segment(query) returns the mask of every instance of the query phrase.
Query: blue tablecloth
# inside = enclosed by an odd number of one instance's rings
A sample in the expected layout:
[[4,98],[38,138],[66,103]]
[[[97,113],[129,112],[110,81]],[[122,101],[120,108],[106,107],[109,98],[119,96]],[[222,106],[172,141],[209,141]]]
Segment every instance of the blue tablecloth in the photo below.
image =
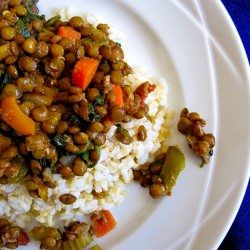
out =
[[[243,202],[230,230],[221,245],[219,250],[250,250],[250,183],[249,183]],[[248,58],[249,63],[250,61],[250,0],[221,0],[226,8],[235,24],[241,38],[246,51]]]

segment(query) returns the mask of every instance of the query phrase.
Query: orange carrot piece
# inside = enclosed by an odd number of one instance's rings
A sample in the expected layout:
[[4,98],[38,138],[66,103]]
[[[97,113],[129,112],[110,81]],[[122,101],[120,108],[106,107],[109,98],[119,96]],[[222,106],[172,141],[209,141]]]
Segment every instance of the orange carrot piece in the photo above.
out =
[[86,57],[83,57],[85,58],[81,58],[75,65],[72,74],[72,83],[77,86],[83,89],[83,91],[87,88],[94,76],[98,67],[99,63],[99,61],[95,59]]
[[60,26],[58,30],[57,35],[58,35],[64,38],[69,38],[73,40],[77,40],[81,39],[81,33],[77,31],[76,31],[70,27],[66,26]]
[[2,115],[2,119],[10,126],[18,132],[23,135],[27,136],[35,134],[35,122],[30,118],[23,113],[19,107],[15,96],[9,96],[4,98],[3,98],[1,102]]
[[114,105],[118,105],[119,107],[123,107],[123,93],[121,88],[120,85],[116,84],[113,88],[112,90],[115,94],[115,99],[113,103],[111,104]]
[[94,231],[96,236],[99,237],[103,236],[113,229],[116,225],[117,224],[113,216],[110,212],[111,211],[106,210],[102,210],[101,213],[101,218],[96,219],[94,222]]

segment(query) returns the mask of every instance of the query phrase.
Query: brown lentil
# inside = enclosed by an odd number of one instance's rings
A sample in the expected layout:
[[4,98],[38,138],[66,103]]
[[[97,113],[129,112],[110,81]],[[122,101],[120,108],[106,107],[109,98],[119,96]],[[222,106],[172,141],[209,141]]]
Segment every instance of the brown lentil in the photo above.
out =
[[100,94],[99,90],[96,88],[89,88],[89,89],[86,96],[87,100],[91,102],[94,102],[97,96],[101,95]]
[[73,153],[77,153],[79,150],[79,148],[75,145],[71,143],[66,143],[65,148],[66,150],[72,152]]
[[5,40],[10,41],[14,39],[16,34],[16,30],[13,28],[9,26],[4,27],[2,28],[0,33],[2,38]]
[[50,50],[50,54],[53,56],[63,56],[64,54],[64,49],[61,45],[57,44],[51,44],[49,50]]
[[152,184],[149,189],[150,195],[154,198],[158,198],[164,195],[165,190],[165,186],[164,185],[159,183],[154,183],[156,184]]
[[141,141],[145,141],[147,137],[147,132],[144,126],[142,125],[140,125],[138,129],[137,136],[138,140]]
[[95,163],[96,162],[99,160],[100,156],[100,155],[96,150],[92,149],[89,151],[90,157],[91,162]]
[[102,123],[98,122],[96,122],[92,123],[89,127],[89,130],[92,132],[97,132],[98,133],[103,131],[104,127]]
[[59,122],[56,128],[56,132],[59,134],[64,134],[67,130],[69,127],[68,123],[65,121],[59,121]]
[[109,116],[112,121],[116,122],[120,122],[124,119],[125,115],[125,111],[124,109],[119,107],[120,106],[113,106],[109,111]]
[[67,130],[68,133],[73,134],[77,134],[80,130],[80,128],[76,126],[70,126]]
[[104,145],[106,141],[106,136],[104,134],[100,133],[94,138],[93,143],[98,146]]
[[63,204],[68,205],[74,203],[76,201],[76,197],[74,195],[70,194],[64,194],[60,196],[59,199]]
[[38,122],[45,122],[43,121],[47,120],[48,116],[49,112],[48,114],[48,108],[47,110],[46,106],[42,105],[40,106],[39,106],[33,109],[31,112],[33,119]]
[[16,5],[14,8],[15,11],[18,16],[26,16],[27,15],[27,11],[26,8],[21,5]]
[[79,158],[77,158],[74,162],[73,167],[72,165],[72,170],[74,174],[74,175],[78,176],[82,176],[86,173],[87,169],[86,164]]
[[16,79],[18,78],[18,71],[15,65],[9,65],[7,68],[8,73],[10,74],[11,78]]
[[73,137],[74,142],[77,144],[87,144],[88,140],[88,135],[86,133],[82,132],[77,132],[79,133],[76,133]]
[[42,240],[42,247],[46,248],[47,249],[53,249],[56,245],[56,239],[52,237],[46,237],[46,238]]

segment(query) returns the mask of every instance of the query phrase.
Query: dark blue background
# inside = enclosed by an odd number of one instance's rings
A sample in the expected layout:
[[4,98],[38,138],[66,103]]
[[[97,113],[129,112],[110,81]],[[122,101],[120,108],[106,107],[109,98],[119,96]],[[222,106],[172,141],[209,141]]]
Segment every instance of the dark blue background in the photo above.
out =
[[[219,250],[250,250],[250,184],[248,184],[248,187],[239,211],[226,237],[219,248]],[[246,51],[248,58],[249,63],[250,61],[250,0],[221,0],[224,5],[229,13],[238,31]]]

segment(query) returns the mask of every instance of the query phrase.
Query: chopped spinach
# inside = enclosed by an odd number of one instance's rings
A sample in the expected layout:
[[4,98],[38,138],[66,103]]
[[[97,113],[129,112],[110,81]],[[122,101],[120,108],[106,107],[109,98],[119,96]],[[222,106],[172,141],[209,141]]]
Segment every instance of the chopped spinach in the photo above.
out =
[[16,24],[16,28],[18,28],[25,39],[26,38],[32,37],[31,36],[30,31],[29,31],[25,25],[25,24],[22,19],[19,18]]
[[98,121],[102,120],[101,119],[100,115],[96,112],[95,107],[93,103],[89,102],[88,106],[89,108],[89,116],[90,122],[93,122],[91,123]]
[[78,117],[77,115],[72,115],[69,120],[68,123],[71,125],[76,125],[74,126],[82,127],[82,123]]
[[[91,140],[89,140],[84,149],[78,152],[79,157],[85,162],[88,168],[92,168],[97,164],[92,162],[91,163],[90,157],[90,153],[89,153],[92,146],[92,144]],[[94,148],[99,154],[100,152],[100,147],[95,145],[94,144]]]
[[100,94],[100,95],[96,97],[95,102],[95,104],[99,105],[103,105],[104,103],[105,98],[105,94],[104,93]]
[[85,145],[84,149],[81,150],[76,153],[79,154],[79,155],[84,153],[85,152],[89,150],[92,143],[91,139],[90,141],[89,139],[86,145]]
[[95,152],[96,151],[97,151],[99,155],[100,153],[100,146],[94,145]]
[[37,0],[30,0],[25,3],[27,4],[24,4],[24,8],[25,7],[27,11],[27,15],[22,17],[21,18],[24,23],[32,23],[30,22],[36,19],[42,20],[46,18],[45,17],[44,15],[39,15],[34,12],[34,7],[36,6],[37,2]]
[[209,152],[209,157],[213,156],[213,152],[214,153],[212,148]]
[[204,168],[202,167],[207,163],[208,163],[210,157],[212,157],[214,153],[213,150],[214,149],[211,149],[206,157],[201,157],[202,161],[200,165],[200,168]]
[[2,73],[0,80],[0,90],[2,90],[6,84],[10,83],[12,80],[12,79],[7,70],[3,70]]

